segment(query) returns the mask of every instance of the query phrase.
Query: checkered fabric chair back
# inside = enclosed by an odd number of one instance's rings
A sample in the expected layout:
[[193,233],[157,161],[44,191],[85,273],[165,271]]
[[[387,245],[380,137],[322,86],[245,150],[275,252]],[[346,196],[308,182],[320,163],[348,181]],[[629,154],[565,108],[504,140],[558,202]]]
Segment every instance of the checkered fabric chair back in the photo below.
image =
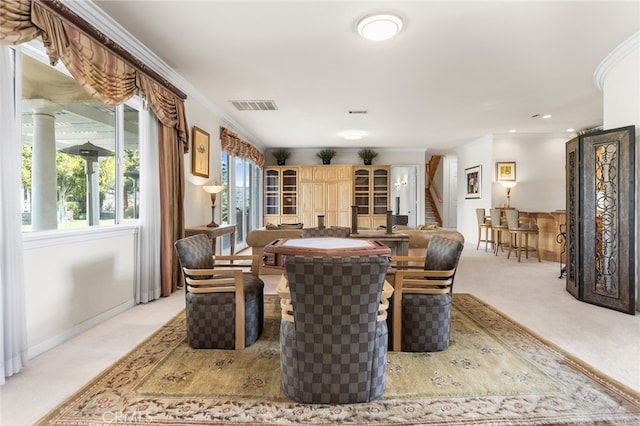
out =
[[331,228],[303,228],[301,231],[301,238],[323,237],[346,238],[350,236],[350,228],[340,227],[333,227]]
[[463,243],[450,239],[438,236],[434,236],[430,240],[427,248],[424,269],[427,270],[449,270],[457,267],[460,257],[464,247]]
[[281,362],[284,393],[297,401],[308,403],[348,403],[367,402],[380,396],[384,389],[388,334],[386,322],[377,320],[382,289],[389,260],[385,257],[376,256],[356,257],[316,257],[288,256],[284,261],[290,288],[294,322],[281,321]]
[[209,269],[214,267],[212,248],[211,242],[207,236],[203,234],[197,234],[192,236],[176,241],[175,246],[179,257],[180,263],[182,268],[195,269]]

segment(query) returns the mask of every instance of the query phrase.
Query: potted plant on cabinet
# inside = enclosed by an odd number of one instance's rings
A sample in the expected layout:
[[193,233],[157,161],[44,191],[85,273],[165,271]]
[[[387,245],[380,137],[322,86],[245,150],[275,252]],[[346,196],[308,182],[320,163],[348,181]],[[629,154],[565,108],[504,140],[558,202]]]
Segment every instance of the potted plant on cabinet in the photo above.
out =
[[331,159],[336,155],[336,151],[332,149],[323,149],[316,154],[321,160],[322,158],[322,164],[329,164],[331,163]]
[[277,165],[285,165],[287,160],[290,155],[290,151],[287,150],[287,149],[281,148],[272,152],[272,154],[277,161]]
[[364,161],[364,165],[371,165],[374,158],[379,154],[371,149],[365,148],[367,149],[362,149],[358,152],[358,156]]

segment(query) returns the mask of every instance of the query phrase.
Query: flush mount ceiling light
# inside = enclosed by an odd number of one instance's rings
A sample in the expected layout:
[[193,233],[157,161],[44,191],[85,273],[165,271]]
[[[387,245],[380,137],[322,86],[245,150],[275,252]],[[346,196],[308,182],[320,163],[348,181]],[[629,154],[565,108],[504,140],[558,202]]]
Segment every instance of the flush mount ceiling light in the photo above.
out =
[[362,131],[356,130],[353,130],[349,131],[345,131],[340,133],[340,136],[346,140],[359,140],[366,136],[366,133]]
[[403,24],[402,18],[396,15],[388,13],[381,13],[383,14],[370,15],[360,20],[357,26],[358,33],[367,40],[378,41],[386,40],[394,36],[401,31]]

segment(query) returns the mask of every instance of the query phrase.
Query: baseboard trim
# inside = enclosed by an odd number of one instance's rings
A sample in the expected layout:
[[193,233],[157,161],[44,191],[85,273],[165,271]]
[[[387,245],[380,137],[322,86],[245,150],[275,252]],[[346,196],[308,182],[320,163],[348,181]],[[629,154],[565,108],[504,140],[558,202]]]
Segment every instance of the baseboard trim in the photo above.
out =
[[52,349],[70,339],[80,334],[89,328],[94,326],[127,310],[135,306],[134,300],[132,299],[125,302],[76,325],[62,333],[33,346],[28,348],[28,359],[32,359],[39,355]]

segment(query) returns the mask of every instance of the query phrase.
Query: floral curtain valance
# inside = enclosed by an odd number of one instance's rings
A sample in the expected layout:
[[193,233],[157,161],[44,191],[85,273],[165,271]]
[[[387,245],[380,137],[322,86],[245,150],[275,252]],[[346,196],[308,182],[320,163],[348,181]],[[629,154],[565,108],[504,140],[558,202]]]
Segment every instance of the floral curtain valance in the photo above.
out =
[[235,133],[225,128],[220,128],[221,149],[231,155],[252,161],[261,168],[264,165],[265,157],[261,151],[253,145],[244,141]]
[[[86,23],[57,0],[3,0],[0,4],[0,44],[21,44],[41,36],[52,66],[61,60],[75,79],[91,94],[106,104],[115,105],[122,103],[140,91],[143,97],[163,125],[176,129],[184,152],[188,152],[188,134],[184,103],[185,95],[168,84],[162,84],[138,63],[135,66],[129,58],[124,58],[122,49],[104,35]],[[84,26],[91,31],[86,31],[79,26]],[[120,52],[113,52],[117,48]]]

